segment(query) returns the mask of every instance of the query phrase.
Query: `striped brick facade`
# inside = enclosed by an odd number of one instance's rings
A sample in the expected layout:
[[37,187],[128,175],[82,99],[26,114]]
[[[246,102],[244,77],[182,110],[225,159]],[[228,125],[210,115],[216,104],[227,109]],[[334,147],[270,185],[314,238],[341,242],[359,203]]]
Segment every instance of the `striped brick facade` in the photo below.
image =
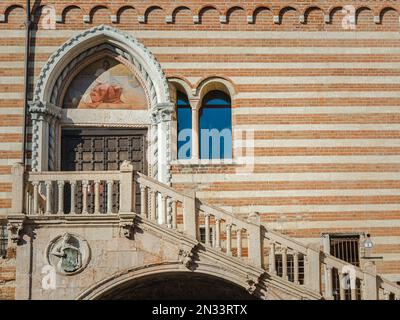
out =
[[[233,129],[254,129],[254,172],[238,175],[235,164],[171,164],[172,185],[180,189],[194,187],[199,197],[240,215],[257,210],[266,224],[306,243],[321,243],[322,233],[369,233],[374,243],[374,255],[383,257],[383,261],[376,261],[377,271],[393,281],[400,281],[400,24],[400,5],[393,1],[291,1],[290,7],[287,1],[202,1],[99,1],[91,0],[83,4],[55,0],[57,21],[55,30],[42,30],[43,16],[41,7],[34,7],[35,29],[31,44],[30,67],[30,95],[41,68],[53,52],[71,37],[86,29],[102,24],[107,24],[133,35],[153,53],[169,79],[182,79],[194,90],[206,79],[217,76],[230,82],[236,93],[232,97]],[[1,1],[0,9],[0,218],[6,216],[11,205],[11,165],[21,160],[23,111],[24,23],[24,1]],[[343,29],[343,5],[352,5],[355,9],[355,29]],[[234,146],[239,147],[242,141],[234,138]],[[32,135],[28,127],[28,150]],[[40,1],[42,7],[48,1]]]

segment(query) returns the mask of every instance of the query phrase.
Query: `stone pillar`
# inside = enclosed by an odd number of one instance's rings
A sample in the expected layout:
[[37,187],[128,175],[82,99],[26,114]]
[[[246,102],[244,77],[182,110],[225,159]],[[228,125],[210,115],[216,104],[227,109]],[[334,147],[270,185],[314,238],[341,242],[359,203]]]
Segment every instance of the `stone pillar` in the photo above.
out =
[[262,267],[262,241],[261,234],[260,217],[258,213],[254,212],[255,213],[250,213],[247,219],[248,223],[248,252],[249,262],[253,265],[257,267]]
[[[153,152],[152,156],[156,157],[152,162],[157,172],[155,178],[161,182],[169,184],[170,180],[170,170],[169,166],[171,159],[171,131],[170,124],[172,120],[172,115],[174,111],[174,105],[171,103],[164,103],[162,104],[158,104],[152,111],[151,116],[152,124],[157,130],[156,134],[154,137],[155,141],[152,141],[153,147],[152,145]],[[165,213],[163,207],[163,206],[158,206],[158,223],[163,225]],[[160,193],[157,197],[158,204],[162,202]]]
[[191,192],[186,191],[183,202],[183,216],[184,232],[189,235],[194,237],[197,238],[197,234],[196,215],[197,215],[196,211],[196,207],[195,203],[196,199],[196,195],[194,190],[189,191]]
[[[324,266],[324,279],[325,299],[329,300],[333,300],[334,299],[333,294],[332,273],[332,267],[325,265]],[[327,254],[330,254],[330,241],[329,234],[323,234],[322,237],[322,244],[323,252]]]
[[309,248],[311,247],[307,248],[307,252],[306,256],[307,262],[305,267],[306,277],[306,285],[311,289],[317,292],[320,292],[320,280],[321,276],[320,267],[320,253],[319,248]]
[[157,128],[157,176],[158,180],[165,183],[169,183],[169,165],[171,158],[170,148],[171,140],[170,124],[172,120],[172,116],[174,111],[174,107],[172,103],[166,103],[162,104],[159,104],[153,109],[152,114],[152,122]]
[[133,174],[134,171],[131,162],[125,160],[121,165],[120,170],[121,174],[120,175],[120,207],[119,212],[124,213],[132,213],[135,209],[135,186]]
[[200,157],[199,148],[199,135],[200,137],[199,128],[199,100],[197,99],[191,99],[190,102],[191,107],[192,123],[192,134],[191,141],[192,145],[191,156],[191,160],[197,161]]
[[57,121],[61,116],[61,108],[58,107],[49,103],[36,100],[29,103],[29,111],[31,115],[33,129],[32,136],[32,171],[47,171],[55,168],[56,150],[56,139]]
[[363,289],[362,293],[363,297],[363,300],[378,300],[378,285],[376,273],[376,267],[373,262],[368,262],[363,265],[364,276],[363,283]]
[[12,166],[12,213],[15,214],[20,214],[25,213],[24,210],[24,167],[22,163],[17,163]]

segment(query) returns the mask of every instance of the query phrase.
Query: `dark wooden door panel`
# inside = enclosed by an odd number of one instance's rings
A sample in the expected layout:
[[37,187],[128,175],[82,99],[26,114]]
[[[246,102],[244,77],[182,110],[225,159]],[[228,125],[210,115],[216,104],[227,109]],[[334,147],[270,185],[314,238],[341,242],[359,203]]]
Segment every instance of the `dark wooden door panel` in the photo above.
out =
[[[62,131],[61,152],[61,171],[96,171],[119,170],[121,163],[125,160],[131,161],[135,171],[137,171],[147,174],[147,164],[145,160],[146,148],[145,140],[146,136],[146,130],[125,130],[109,129],[105,130],[95,129],[66,129]],[[106,207],[107,195],[107,187],[105,183],[101,183],[100,188],[101,199],[100,204],[100,211],[104,212]],[[88,210],[91,214],[94,210],[94,187],[92,184],[88,191]],[[114,212],[118,212],[119,202],[119,186],[114,184],[113,193],[113,206]],[[82,206],[81,200],[82,186],[78,185],[76,189],[76,198],[78,210],[81,210]],[[65,197],[66,201],[65,206],[66,212],[69,212],[70,188],[65,187]],[[140,208],[140,189],[136,188],[137,193],[136,200],[136,207]]]

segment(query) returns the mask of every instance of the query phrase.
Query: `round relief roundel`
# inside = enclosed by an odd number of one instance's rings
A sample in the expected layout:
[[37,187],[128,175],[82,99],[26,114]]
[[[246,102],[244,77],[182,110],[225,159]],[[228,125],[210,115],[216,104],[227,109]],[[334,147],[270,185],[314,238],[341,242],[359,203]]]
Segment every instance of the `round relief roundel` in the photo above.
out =
[[46,253],[47,262],[54,267],[57,272],[64,275],[72,275],[80,272],[86,267],[90,259],[90,249],[87,241],[76,235],[68,233],[65,233],[57,237],[50,242],[47,248]]
[[145,92],[136,76],[130,71],[128,67],[115,59],[107,57],[98,60],[81,70],[74,78],[70,84],[65,95],[63,105],[64,108],[94,109],[147,109],[147,101]]

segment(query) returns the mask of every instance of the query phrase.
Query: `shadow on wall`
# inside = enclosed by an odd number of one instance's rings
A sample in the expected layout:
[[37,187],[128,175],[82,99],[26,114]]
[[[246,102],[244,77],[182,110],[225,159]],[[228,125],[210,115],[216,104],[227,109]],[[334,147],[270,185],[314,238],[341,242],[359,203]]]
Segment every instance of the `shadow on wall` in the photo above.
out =
[[256,300],[257,298],[248,293],[245,289],[238,286],[232,283],[212,276],[195,273],[178,272],[172,273],[164,273],[147,277],[140,278],[122,285],[111,290],[99,297],[100,300],[166,300],[170,299],[175,300],[244,300]]

